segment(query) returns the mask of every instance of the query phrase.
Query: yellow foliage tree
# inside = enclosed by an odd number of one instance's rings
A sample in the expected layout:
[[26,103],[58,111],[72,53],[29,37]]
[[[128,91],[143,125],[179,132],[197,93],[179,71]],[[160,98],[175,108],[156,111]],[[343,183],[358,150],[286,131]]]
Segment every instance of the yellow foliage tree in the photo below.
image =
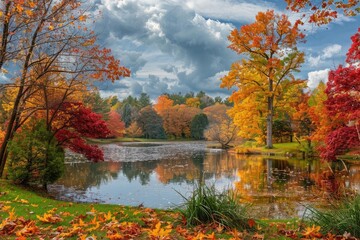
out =
[[271,11],[259,12],[254,23],[246,25],[232,31],[228,38],[231,43],[229,47],[239,54],[247,56],[240,61],[233,63],[228,74],[222,78],[222,82],[221,87],[225,87],[230,88],[235,87],[239,88],[235,95],[232,99],[235,105],[240,104],[250,95],[255,95],[251,99],[262,105],[266,105],[266,112],[263,113],[266,117],[266,144],[268,148],[272,148],[272,128],[274,112],[274,102],[277,96],[285,87],[283,83],[287,80],[292,83],[297,84],[292,73],[298,70],[301,64],[304,60],[304,54],[298,50],[296,46],[304,37],[299,28],[300,21],[297,21],[293,26],[286,15],[278,15]]

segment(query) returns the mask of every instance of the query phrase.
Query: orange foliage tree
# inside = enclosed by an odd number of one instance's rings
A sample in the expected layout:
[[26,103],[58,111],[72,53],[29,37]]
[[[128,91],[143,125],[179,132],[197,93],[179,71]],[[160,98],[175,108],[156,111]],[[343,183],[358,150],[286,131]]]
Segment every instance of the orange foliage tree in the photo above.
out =
[[338,17],[338,11],[343,12],[347,16],[355,16],[360,13],[359,0],[338,1],[330,0],[315,1],[307,0],[285,0],[288,5],[288,9],[293,11],[298,12],[302,9],[310,8],[310,13],[309,22],[318,24],[319,25],[326,24],[330,22]]
[[154,103],[154,108],[156,112],[160,115],[164,113],[166,111],[172,106],[174,105],[174,101],[171,99],[166,95],[160,95],[157,99],[157,101],[155,105]]
[[[127,68],[120,66],[120,62],[112,56],[109,49],[102,49],[95,44],[96,40],[95,33],[89,27],[88,23],[93,17],[87,12],[83,2],[78,0],[72,0],[50,1],[46,0],[14,1],[7,0],[1,5],[0,16],[3,23],[0,27],[1,34],[0,67],[3,72],[7,72],[4,66],[11,61],[15,61],[12,71],[17,74],[7,76],[12,80],[12,84],[7,84],[6,88],[13,89],[13,97],[11,103],[11,107],[4,138],[0,151],[0,176],[1,176],[6,162],[7,150],[7,145],[23,122],[36,112],[36,108],[23,114],[31,95],[41,91],[42,87],[38,80],[45,76],[54,83],[53,88],[59,88],[55,82],[61,74],[62,81],[66,81],[68,86],[72,86],[72,83],[79,82],[84,86],[94,80],[108,79],[112,81],[125,76],[129,76],[130,72]],[[65,96],[73,92],[72,88],[68,88]]]
[[238,128],[233,122],[230,116],[227,115],[227,111],[231,108],[226,106],[227,105],[217,103],[215,105],[204,108],[203,111],[208,117],[209,121],[209,125],[204,134],[205,138],[208,140],[215,141],[221,144],[221,147],[224,149],[229,148],[232,142],[238,139]]
[[[300,21],[297,21],[293,26],[286,15],[278,15],[271,11],[257,13],[255,22],[251,24],[242,26],[240,29],[233,30],[228,38],[231,43],[229,48],[240,54],[246,55],[246,58],[232,64],[230,71],[222,80],[221,87],[237,87],[238,91],[234,92],[231,99],[235,105],[239,104],[243,104],[247,98],[249,102],[256,101],[262,105],[266,104],[265,108],[267,136],[266,137],[266,144],[268,148],[272,148],[272,129],[274,110],[274,102],[275,96],[280,94],[284,88],[285,81],[288,86],[299,83],[291,73],[298,70],[304,59],[304,54],[297,49],[297,43],[303,39],[304,35],[300,32],[299,27]],[[234,123],[237,124],[236,116],[234,114]]]
[[167,114],[162,114],[161,116],[163,120],[163,124],[166,134],[173,137],[177,138],[186,137],[186,138],[191,137],[191,130],[190,128],[191,122],[195,115],[200,114],[201,110],[197,108],[191,107],[182,104],[180,105],[176,105],[170,108],[169,109],[166,113]]
[[125,132],[125,123],[121,121],[121,117],[120,114],[113,110],[111,110],[109,114],[109,118],[106,122],[107,126],[110,131],[110,137],[123,137]]
[[311,140],[315,141],[318,145],[323,143],[324,139],[327,134],[331,129],[334,124],[336,125],[338,121],[335,117],[330,115],[324,104],[327,99],[326,92],[325,94],[326,85],[322,82],[320,82],[317,88],[313,92],[310,97],[309,102],[309,108],[310,106],[309,113],[310,117],[315,127],[315,131],[311,135]]

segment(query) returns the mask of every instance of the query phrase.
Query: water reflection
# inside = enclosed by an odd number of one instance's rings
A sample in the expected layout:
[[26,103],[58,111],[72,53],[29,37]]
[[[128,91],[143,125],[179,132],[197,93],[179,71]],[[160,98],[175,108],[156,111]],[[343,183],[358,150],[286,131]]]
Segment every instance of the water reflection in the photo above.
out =
[[[50,186],[50,192],[60,199],[79,201],[87,201],[134,205],[143,204],[148,207],[167,208],[181,203],[183,199],[177,192],[187,196],[191,193],[195,185],[199,183],[215,183],[216,189],[221,189],[231,187],[243,196],[243,201],[253,203],[253,215],[257,217],[284,218],[295,216],[301,216],[304,210],[304,205],[317,202],[325,196],[321,184],[328,186],[328,182],[324,181],[323,171],[327,169],[317,161],[310,162],[301,160],[281,160],[266,158],[259,156],[242,156],[229,154],[225,151],[206,150],[203,143],[174,143],[172,144],[156,144],[141,146],[108,145],[109,149],[104,153],[108,161],[100,163],[70,163],[66,165],[65,174],[57,183]],[[359,190],[359,166],[351,166],[348,174],[343,174],[336,179],[340,188]],[[126,155],[130,152],[135,155]]]

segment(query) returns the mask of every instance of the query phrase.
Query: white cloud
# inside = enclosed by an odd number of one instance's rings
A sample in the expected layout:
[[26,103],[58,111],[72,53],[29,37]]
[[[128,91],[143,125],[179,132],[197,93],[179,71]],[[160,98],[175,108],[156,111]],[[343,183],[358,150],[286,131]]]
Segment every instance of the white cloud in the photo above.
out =
[[324,59],[328,59],[334,56],[335,55],[340,53],[342,49],[342,46],[338,44],[335,44],[331,45],[327,47],[323,50],[323,53],[322,58]]
[[[122,79],[123,85],[105,89],[104,91],[113,92],[121,97],[125,94],[136,94],[141,91],[148,91],[152,98],[166,90],[170,92],[181,92],[206,90],[210,94],[215,96],[220,92],[224,93],[224,89],[219,89],[219,73],[227,71],[232,63],[241,57],[226,47],[230,44],[227,37],[232,29],[246,23],[253,22],[257,12],[275,8],[276,13],[289,13],[291,21],[295,21],[302,13],[290,13],[282,7],[286,4],[275,1],[241,0],[99,0],[91,0],[96,2],[94,12],[102,12],[102,16],[95,25],[101,43],[108,48],[112,49],[115,56],[120,59],[122,64],[132,69],[132,78]],[[324,29],[341,28],[340,24],[349,20],[341,16],[335,22],[325,27],[318,27],[312,24],[306,23],[304,27],[309,39],[317,42],[316,45],[306,45],[307,59],[307,69],[302,68],[302,78],[310,70],[327,68],[338,60],[344,61],[342,47],[338,44],[332,43],[346,43],[338,38],[326,38],[330,32]],[[316,79],[321,77],[315,72],[309,73],[310,85],[316,85]],[[323,34],[320,38],[315,32]]]
[[[131,81],[127,79],[122,81],[126,82],[129,89],[128,94],[136,94],[141,91],[146,91],[150,96],[160,94],[164,91],[179,91],[183,92],[204,90],[205,88],[209,91],[219,91],[219,81],[208,81],[217,73],[228,69],[232,62],[239,58],[236,54],[226,47],[230,44],[226,38],[235,26],[230,23],[225,23],[210,18],[206,18],[193,9],[186,6],[179,0],[156,1],[150,0],[104,0],[98,7],[103,13],[103,17],[96,26],[98,30],[103,32],[99,36],[108,47],[112,48],[123,64],[132,70],[132,76]],[[108,88],[108,91],[116,92],[117,88],[112,89]],[[123,92],[123,86],[119,91]],[[195,5],[201,3],[196,1]],[[135,80],[136,84],[131,82]]]
[[[258,12],[263,12],[269,9],[273,9],[276,7],[268,3],[256,1],[250,1],[218,0],[214,0],[210,1],[206,0],[186,0],[185,3],[187,7],[204,16],[209,18],[226,20],[231,21],[246,22],[250,22],[254,21],[256,16]],[[177,1],[180,3],[183,1]]]
[[310,66],[315,67],[317,67],[324,63],[327,60],[340,55],[342,48],[342,46],[338,44],[333,44],[326,47],[321,51],[323,53],[316,56],[314,56],[310,55],[308,58],[308,62]]
[[314,56],[309,56],[308,60],[311,67],[312,66],[318,66],[320,64],[321,60],[321,56],[313,57]]
[[308,80],[307,84],[310,89],[315,89],[321,81],[325,83],[327,82],[330,69],[323,69],[325,70],[313,71],[308,73]]

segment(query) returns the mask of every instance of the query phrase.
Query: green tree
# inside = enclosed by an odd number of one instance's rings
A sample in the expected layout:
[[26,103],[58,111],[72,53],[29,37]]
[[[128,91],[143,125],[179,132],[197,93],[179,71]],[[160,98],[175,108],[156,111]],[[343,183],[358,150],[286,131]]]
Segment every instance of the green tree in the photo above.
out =
[[141,93],[141,94],[138,101],[138,107],[141,109],[147,106],[151,105],[150,99],[149,95],[145,93]]
[[93,91],[95,92],[91,92],[85,96],[83,102],[92,109],[92,111],[101,115],[102,115],[104,120],[108,120],[109,118],[110,109],[111,107],[109,102],[108,101],[101,98],[99,91]]
[[292,135],[293,131],[292,130],[291,123],[289,120],[276,119],[273,123],[273,135],[277,142],[283,142],[284,138],[284,137],[288,137],[291,142],[292,140]]
[[148,106],[140,110],[139,114],[136,121],[139,127],[140,126],[141,127],[143,132],[143,136],[146,138],[158,139],[162,139],[166,138],[166,135],[163,127],[163,123],[162,119],[151,106]]
[[169,99],[173,100],[175,106],[176,105],[184,104],[186,103],[186,99],[182,94],[181,92],[177,93],[170,94],[166,93],[162,95],[167,95]]
[[215,104],[216,103],[221,103],[219,104],[223,103],[223,101],[221,97],[220,96],[216,96],[214,99]]
[[132,114],[132,109],[133,107],[128,103],[126,103],[121,107],[120,112],[120,113],[122,120],[125,124],[125,126],[126,128],[130,126],[132,122],[133,119]]
[[209,123],[207,116],[204,113],[200,113],[200,114],[195,115],[191,122],[191,127],[190,125],[191,132],[191,136],[196,139],[204,139],[204,131],[208,125]]
[[10,179],[14,181],[25,185],[30,184],[39,184],[46,188],[47,184],[52,183],[58,179],[62,175],[64,167],[64,152],[62,148],[58,146],[56,141],[51,132],[47,131],[45,121],[32,120],[28,124],[23,126],[22,131],[15,136],[9,144],[9,166],[8,171]]

